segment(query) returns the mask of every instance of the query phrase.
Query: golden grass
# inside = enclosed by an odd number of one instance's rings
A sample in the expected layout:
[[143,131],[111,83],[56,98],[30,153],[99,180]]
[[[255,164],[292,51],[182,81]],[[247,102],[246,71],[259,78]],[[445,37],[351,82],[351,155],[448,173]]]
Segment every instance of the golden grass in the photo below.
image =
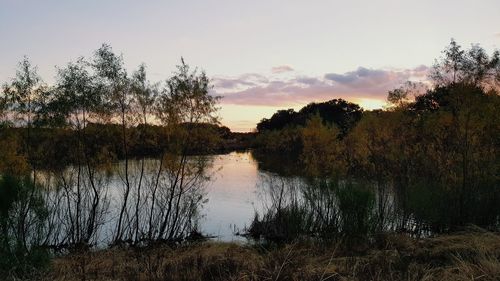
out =
[[347,245],[341,242],[328,244],[310,242],[300,242],[272,249],[266,249],[255,246],[208,242],[174,248],[163,246],[146,249],[112,249],[76,255],[70,255],[54,259],[51,270],[44,280],[209,280],[361,280],[500,280],[500,234],[476,230],[424,239],[414,239],[404,235],[382,235],[369,245]]

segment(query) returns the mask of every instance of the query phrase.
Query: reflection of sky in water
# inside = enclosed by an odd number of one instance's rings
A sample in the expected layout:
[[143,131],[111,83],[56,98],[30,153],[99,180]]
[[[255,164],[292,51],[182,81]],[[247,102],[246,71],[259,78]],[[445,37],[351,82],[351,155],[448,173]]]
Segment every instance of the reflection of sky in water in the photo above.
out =
[[[232,152],[228,154],[208,156],[213,160],[207,172],[211,179],[204,185],[207,202],[200,208],[201,218],[199,222],[199,229],[204,235],[215,236],[214,240],[227,241],[245,241],[245,237],[234,235],[235,231],[243,232],[245,227],[250,225],[256,210],[262,215],[263,203],[263,194],[258,192],[262,186],[262,177],[266,172],[258,170],[257,163],[249,152]],[[98,245],[105,245],[108,237],[112,237],[115,225],[113,224],[119,215],[112,210],[119,210],[124,187],[123,180],[123,161],[112,166],[109,177],[104,176],[103,184],[111,187],[106,190],[109,201],[109,211],[106,216],[104,225],[100,228],[98,236]],[[129,165],[129,179],[132,186],[136,186],[139,177],[140,161],[130,160]],[[149,159],[146,163],[145,172],[148,176],[144,178],[144,185],[157,168],[157,160]]]
[[254,216],[255,208],[260,208],[261,204],[258,201],[258,195],[256,191],[259,171],[257,169],[257,164],[249,152],[241,153],[233,152],[226,155],[218,155],[214,156],[213,168],[214,173],[212,179],[208,184],[207,189],[207,195],[208,201],[204,206],[202,210],[203,217],[200,222],[200,227],[203,233],[218,236],[216,239],[226,241],[241,240],[242,238],[233,235],[234,229],[242,231],[244,227],[249,225]]

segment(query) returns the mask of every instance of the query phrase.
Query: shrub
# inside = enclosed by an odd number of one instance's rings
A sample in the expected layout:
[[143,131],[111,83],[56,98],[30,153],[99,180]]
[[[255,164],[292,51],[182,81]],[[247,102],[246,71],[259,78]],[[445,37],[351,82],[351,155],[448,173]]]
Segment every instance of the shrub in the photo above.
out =
[[28,176],[24,176],[20,177],[8,175],[3,175],[0,180],[0,275],[8,277],[27,277],[38,272],[49,264],[49,252],[42,245],[44,226],[48,214],[43,199],[38,188]]
[[344,186],[337,189],[336,193],[338,201],[338,207],[341,220],[341,232],[348,237],[352,236],[355,237],[364,236],[370,233],[374,228],[373,211],[375,203],[375,196],[370,190],[362,186],[349,183]]

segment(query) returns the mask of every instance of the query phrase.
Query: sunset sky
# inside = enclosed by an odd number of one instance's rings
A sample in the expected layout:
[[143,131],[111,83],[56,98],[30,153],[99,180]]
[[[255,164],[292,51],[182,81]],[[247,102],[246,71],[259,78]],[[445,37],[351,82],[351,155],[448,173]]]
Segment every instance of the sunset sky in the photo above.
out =
[[346,1],[247,1],[234,0],[220,1],[147,1],[101,0],[60,1],[52,0],[0,0],[0,83],[6,82],[14,76],[17,62],[26,54],[38,68],[46,83],[54,82],[55,68],[81,56],[88,56],[103,43],[109,43],[115,52],[123,53],[127,68],[131,71],[142,62],[147,64],[151,81],[160,81],[169,77],[182,56],[189,65],[201,67],[211,77],[215,94],[222,95],[220,115],[223,123],[235,131],[250,131],[261,118],[268,117],[279,108],[298,108],[312,101],[322,101],[341,97],[369,109],[383,106],[387,91],[407,80],[424,80],[428,69],[452,38],[465,47],[478,42],[489,52],[500,47],[500,0],[494,0]]

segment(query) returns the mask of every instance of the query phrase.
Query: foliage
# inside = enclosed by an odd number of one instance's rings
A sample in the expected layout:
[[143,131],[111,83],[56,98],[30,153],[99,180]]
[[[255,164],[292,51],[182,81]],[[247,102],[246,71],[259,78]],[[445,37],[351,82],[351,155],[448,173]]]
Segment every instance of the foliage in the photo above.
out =
[[345,186],[337,189],[336,193],[338,200],[338,206],[340,218],[341,232],[348,237],[362,237],[372,232],[373,230],[373,210],[375,203],[375,198],[374,193],[365,187],[364,187],[350,183]]
[[339,139],[340,131],[332,125],[330,126],[325,126],[322,121],[320,115],[314,115],[306,124],[302,131],[302,150],[301,159],[305,166],[309,175],[324,177],[333,175],[338,177],[345,174],[345,166],[343,154],[344,149],[343,144]]
[[453,38],[450,43],[443,52],[444,56],[440,60],[436,60],[430,76],[433,79],[435,86],[444,87],[455,84],[464,84],[472,86],[478,86],[486,88],[493,88],[497,87],[500,80],[500,53],[497,49],[490,57],[483,48],[478,45],[472,45],[470,49],[464,50]]
[[49,253],[44,246],[44,227],[49,214],[47,209],[39,187],[35,186],[29,177],[25,176],[20,177],[9,175],[3,175],[0,180],[0,274],[5,277],[28,277],[40,270],[46,268],[49,262]]
[[304,126],[309,118],[317,114],[318,114],[326,125],[336,125],[344,136],[355,124],[361,118],[363,110],[357,105],[341,99],[334,99],[329,101],[320,103],[311,103],[302,108],[299,112],[296,112],[292,109],[278,111],[269,119],[262,119],[257,125],[257,131],[262,132],[272,130],[279,130],[288,127]]

